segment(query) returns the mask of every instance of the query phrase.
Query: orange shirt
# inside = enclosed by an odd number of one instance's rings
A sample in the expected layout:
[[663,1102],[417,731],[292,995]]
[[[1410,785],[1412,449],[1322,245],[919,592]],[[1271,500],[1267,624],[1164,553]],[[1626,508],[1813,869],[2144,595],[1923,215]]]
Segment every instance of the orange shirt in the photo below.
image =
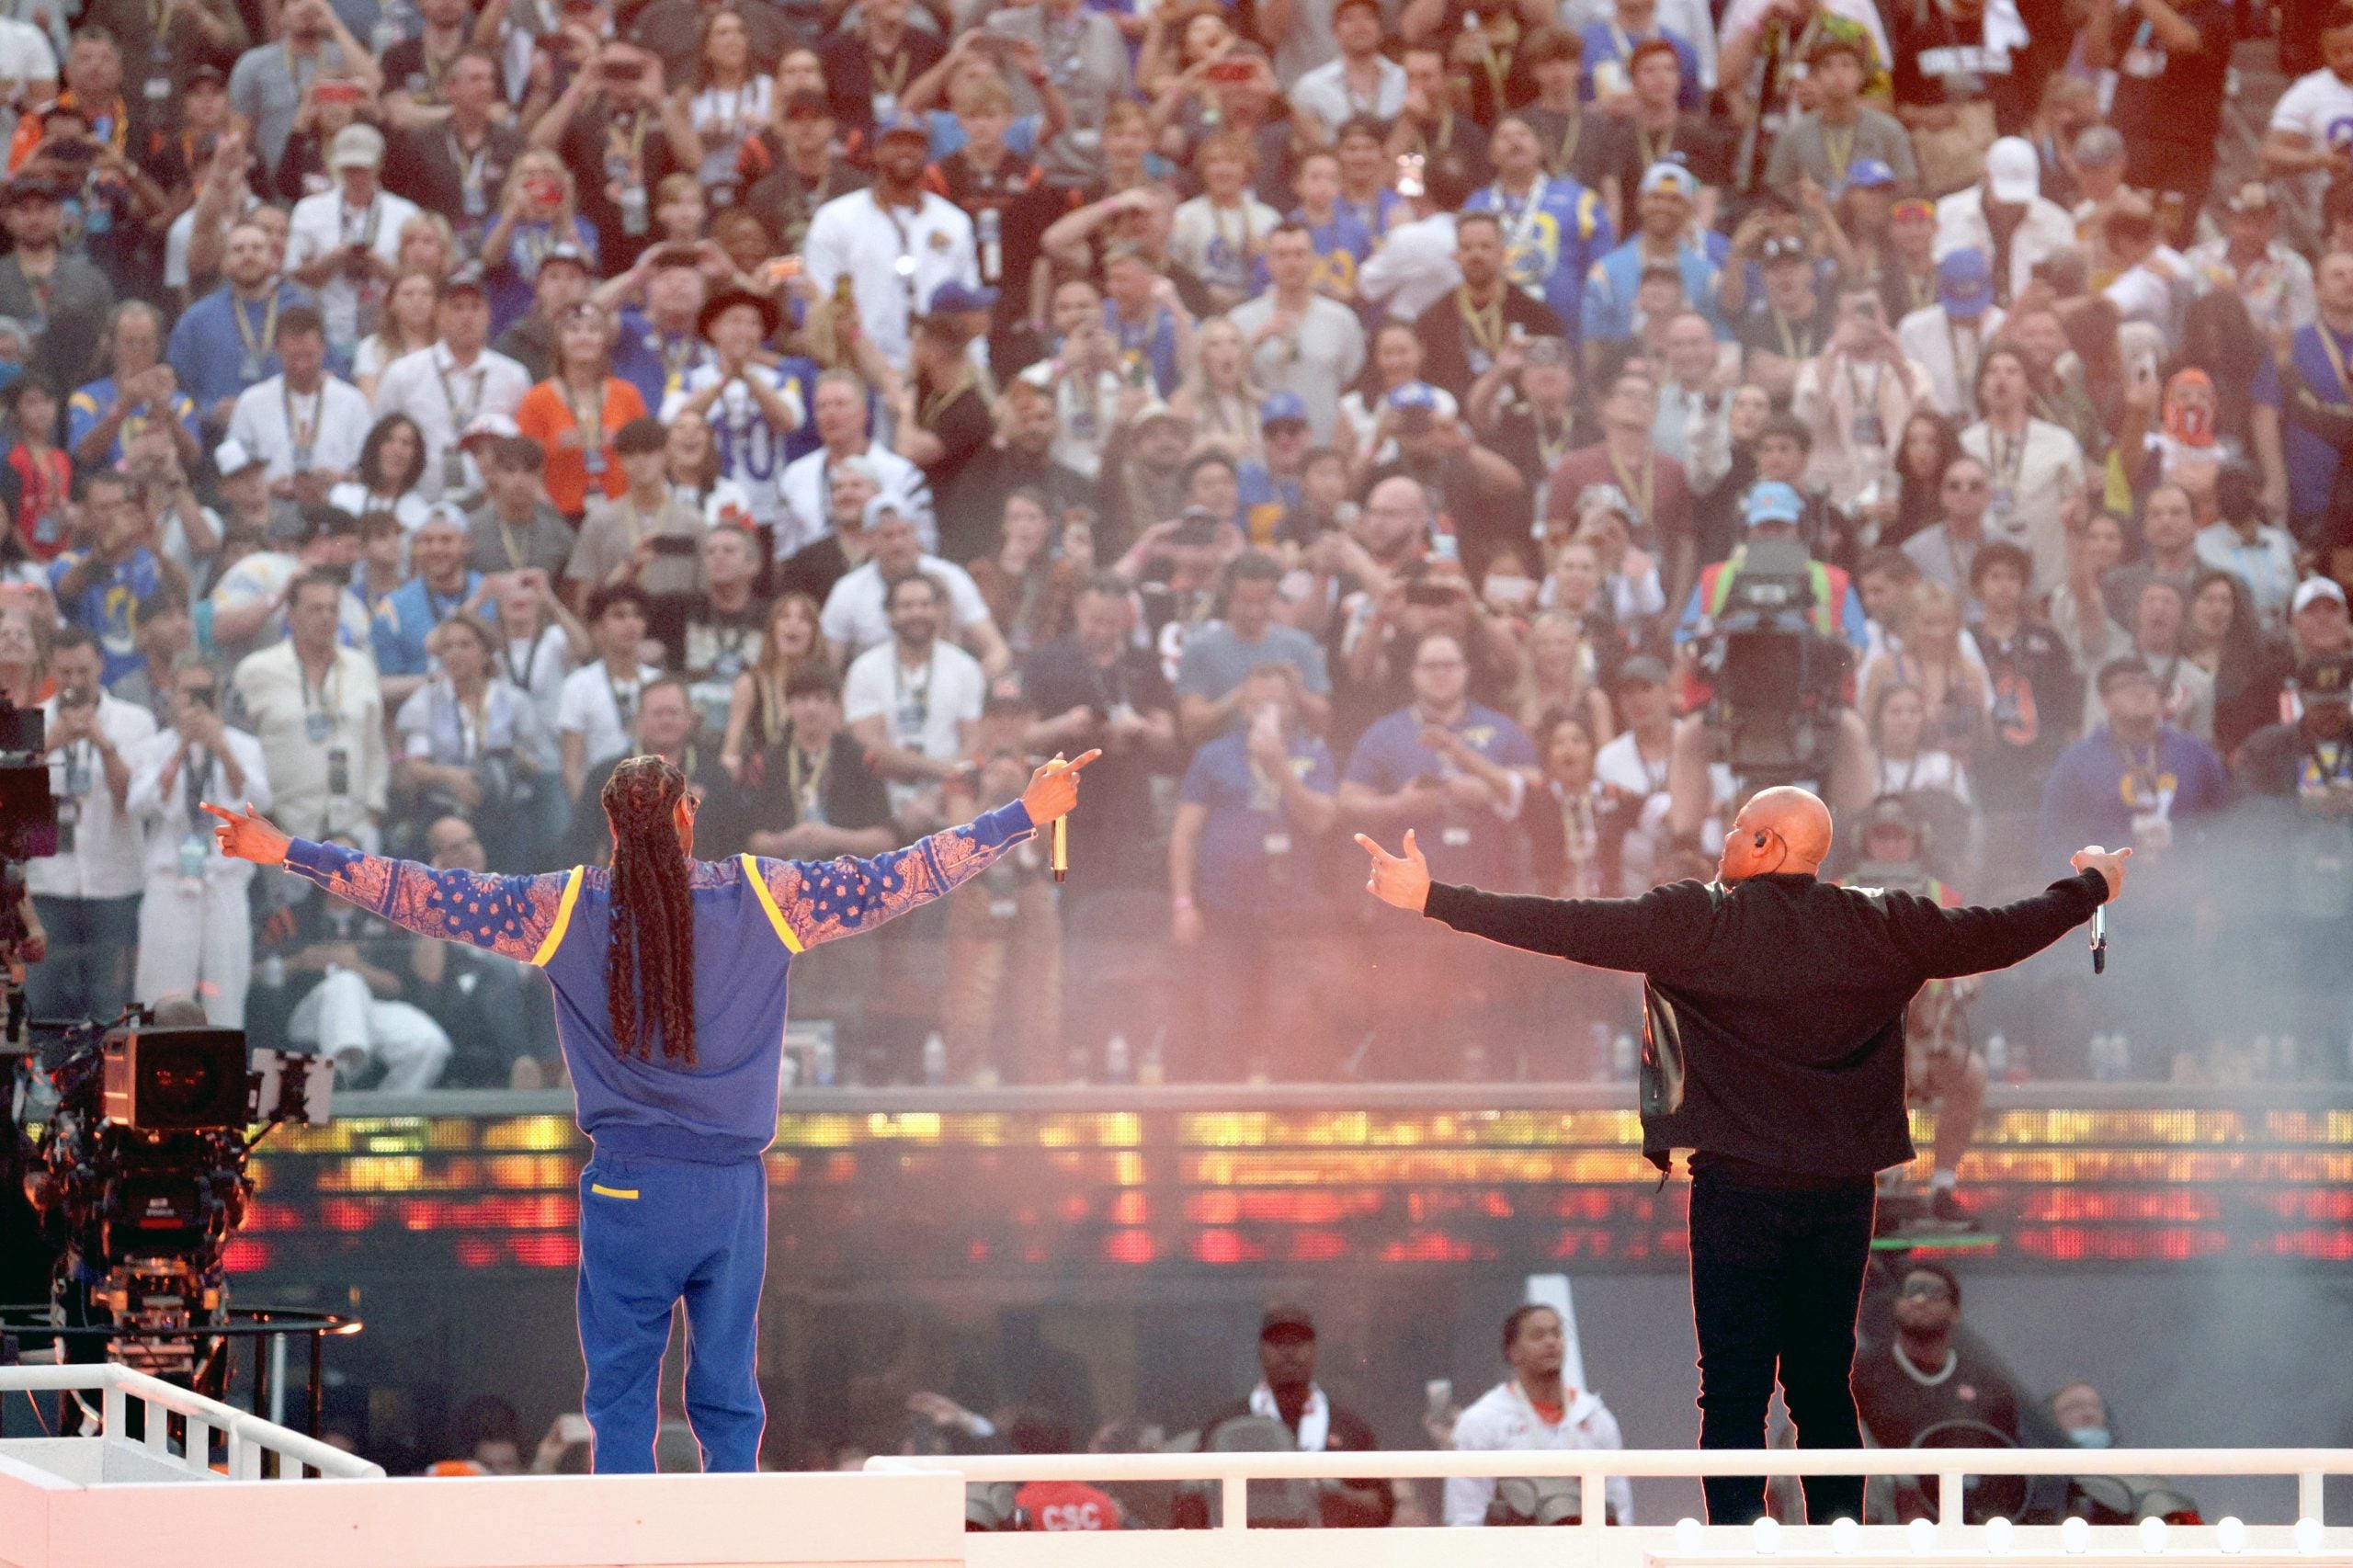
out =
[[[551,379],[530,388],[516,410],[515,420],[520,433],[540,442],[546,453],[544,481],[548,494],[557,509],[576,523],[583,515],[591,485],[579,421],[562,383]],[[631,382],[611,377],[606,381],[597,433],[603,472],[596,483],[608,497],[617,499],[628,492],[627,479],[611,442],[620,426],[647,414],[641,394]]]

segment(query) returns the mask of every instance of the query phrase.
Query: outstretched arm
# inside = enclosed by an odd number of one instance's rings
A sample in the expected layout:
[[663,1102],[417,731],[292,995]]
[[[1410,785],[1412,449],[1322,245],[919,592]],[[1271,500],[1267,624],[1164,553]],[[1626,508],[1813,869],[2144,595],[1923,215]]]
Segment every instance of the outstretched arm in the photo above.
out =
[[2078,875],[2053,883],[2043,892],[1998,908],[1944,908],[1915,895],[1890,894],[1890,911],[1898,916],[1897,939],[1920,960],[1927,979],[1951,978],[2001,970],[2029,958],[2088,918],[2100,904],[2120,894],[2124,880],[2123,862],[2132,850],[2111,852],[2094,846],[2078,852],[2071,860]]
[[1356,838],[1374,860],[1367,889],[1387,903],[1422,914],[1461,931],[1509,946],[1601,968],[1644,973],[1696,952],[1706,932],[1707,894],[1695,884],[1676,883],[1632,899],[1572,900],[1499,894],[1431,881],[1426,862],[1409,829],[1403,857],[1392,857],[1364,835]]
[[573,872],[518,877],[437,869],[415,863],[367,855],[340,846],[290,838],[250,808],[237,812],[206,802],[203,809],[222,821],[215,832],[222,855],[281,867],[333,894],[418,935],[469,944],[525,962],[538,962],[549,936],[558,928]]
[[1080,770],[1102,754],[1092,750],[1068,765],[1050,764],[1038,769],[1020,799],[959,827],[932,835],[909,846],[869,858],[846,857],[826,862],[754,860],[775,909],[801,949],[864,932],[942,896],[983,871],[1009,849],[1071,811],[1076,804]]

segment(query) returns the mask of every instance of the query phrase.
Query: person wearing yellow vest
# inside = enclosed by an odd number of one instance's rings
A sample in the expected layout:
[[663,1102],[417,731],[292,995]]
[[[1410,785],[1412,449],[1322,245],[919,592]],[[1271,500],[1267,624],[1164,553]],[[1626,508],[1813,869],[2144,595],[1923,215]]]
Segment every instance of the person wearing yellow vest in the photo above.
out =
[[[1842,638],[1859,652],[1867,643],[1867,625],[1862,605],[1845,571],[1818,561],[1808,562],[1813,603],[1809,614],[1814,631],[1823,636]],[[1783,482],[1765,481],[1752,486],[1742,503],[1747,541],[1797,540],[1804,503],[1794,487]],[[1707,633],[1725,607],[1746,558],[1747,543],[1741,545],[1724,561],[1703,569],[1674,635],[1678,648]]]

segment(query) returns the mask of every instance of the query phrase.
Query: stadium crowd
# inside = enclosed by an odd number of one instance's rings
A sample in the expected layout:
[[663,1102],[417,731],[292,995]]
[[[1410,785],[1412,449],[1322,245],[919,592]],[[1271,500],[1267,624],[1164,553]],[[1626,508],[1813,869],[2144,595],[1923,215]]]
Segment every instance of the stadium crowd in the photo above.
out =
[[[508,961],[411,941],[216,854],[196,802],[250,799],[293,833],[506,871],[601,858],[597,787],[618,757],[659,751],[698,781],[703,854],[870,854],[1014,793],[1032,759],[1101,746],[1062,889],[1030,847],[942,905],[796,966],[796,1015],[830,1026],[793,1063],[811,1081],[1628,1076],[1639,1006],[1627,983],[1441,940],[1358,897],[1349,832],[1416,836],[1439,879],[1589,896],[1701,873],[1744,790],[1810,780],[1840,812],[1848,874],[1984,899],[2038,883],[2078,844],[2132,842],[2161,885],[2135,906],[2099,1026],[2072,971],[1924,995],[1922,1083],[1949,1099],[1998,1076],[2342,1075],[2352,858],[2353,7],[2178,0],[85,0],[0,15],[0,90],[14,123],[1,215],[1,694],[43,707],[63,843],[29,870],[41,1017],[194,993],[213,1017],[331,1054],[363,1085],[542,1085],[560,1069],[536,975]],[[2241,41],[2273,29],[2287,75],[2258,154],[2218,166]]]

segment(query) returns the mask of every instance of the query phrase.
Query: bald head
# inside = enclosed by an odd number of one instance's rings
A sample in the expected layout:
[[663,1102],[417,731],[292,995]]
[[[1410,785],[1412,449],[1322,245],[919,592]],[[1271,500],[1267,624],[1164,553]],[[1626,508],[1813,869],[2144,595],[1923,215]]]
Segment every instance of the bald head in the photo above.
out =
[[1785,786],[1760,790],[1741,811],[1724,842],[1720,861],[1720,878],[1726,882],[1777,872],[1813,875],[1828,854],[1833,841],[1830,811],[1817,796],[1802,789]]

